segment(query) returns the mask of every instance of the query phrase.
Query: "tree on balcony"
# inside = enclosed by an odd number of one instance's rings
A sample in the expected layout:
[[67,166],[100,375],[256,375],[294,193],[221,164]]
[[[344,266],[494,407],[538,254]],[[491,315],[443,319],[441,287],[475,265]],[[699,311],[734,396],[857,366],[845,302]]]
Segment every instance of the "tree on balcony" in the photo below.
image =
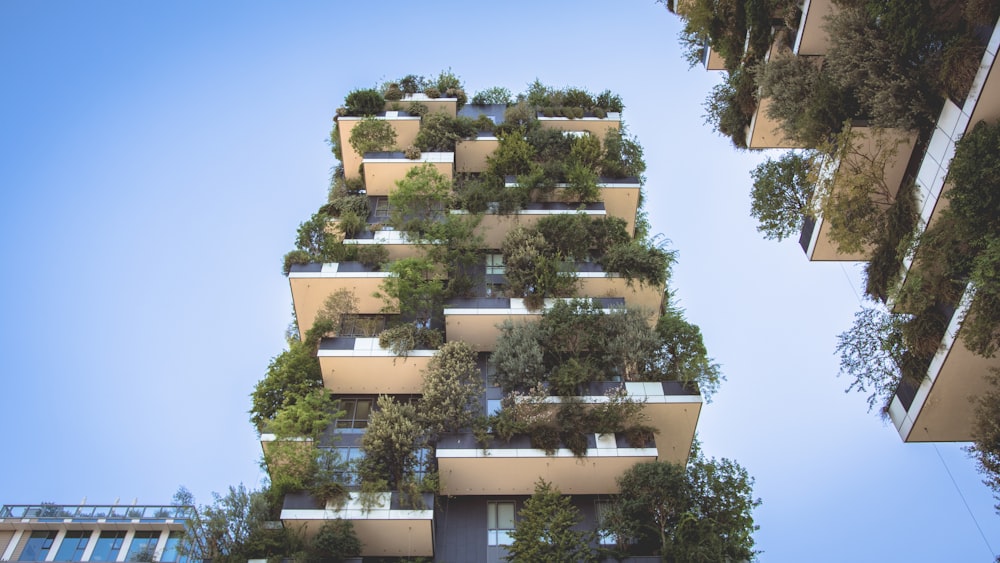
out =
[[352,128],[348,142],[358,155],[363,157],[367,153],[378,152],[392,150],[395,146],[397,135],[391,124],[386,120],[373,117],[365,117]]
[[367,428],[362,437],[361,444],[364,454],[360,468],[363,482],[384,481],[392,490],[402,487],[407,477],[412,475],[418,462],[417,451],[427,432],[419,422],[416,408],[413,404],[397,402],[393,397],[383,395],[378,398],[377,404],[378,408],[371,414]]
[[265,425],[274,420],[282,408],[295,403],[302,397],[318,389],[322,389],[322,374],[314,348],[296,339],[288,341],[289,348],[271,360],[264,378],[257,383],[252,394],[251,422],[258,431],[263,431]]
[[979,470],[985,477],[984,483],[992,489],[996,502],[995,508],[1000,515],[1000,370],[993,369],[987,379],[989,386],[988,391],[975,399],[975,420],[972,434],[974,443],[967,451],[976,459]]
[[418,413],[429,434],[436,435],[445,432],[454,432],[471,426],[475,417],[480,411],[480,402],[484,390],[479,368],[476,361],[476,353],[469,344],[461,341],[452,341],[442,346],[435,354],[424,373]]
[[758,220],[757,230],[763,233],[766,239],[775,239],[779,241],[785,238],[796,235],[801,231],[805,218],[813,214],[811,205],[817,179],[816,160],[810,153],[790,152],[784,154],[776,160],[769,158],[750,172],[753,182],[753,189],[751,193],[751,215]]
[[540,479],[536,484],[534,492],[519,512],[519,517],[511,534],[513,542],[508,548],[507,560],[513,563],[530,563],[542,561],[556,563],[594,562],[598,560],[590,545],[596,540],[593,532],[574,529],[583,519],[578,510],[571,502],[571,497],[563,494],[549,482]]
[[636,464],[617,479],[621,491],[611,512],[619,517],[611,518],[605,531],[618,538],[632,538],[639,547],[651,541],[658,544],[661,557],[668,561],[750,561],[756,559],[753,534],[759,528],[754,524],[752,512],[762,501],[753,497],[753,479],[739,464],[727,459],[704,458],[695,442],[688,467],[662,462]]

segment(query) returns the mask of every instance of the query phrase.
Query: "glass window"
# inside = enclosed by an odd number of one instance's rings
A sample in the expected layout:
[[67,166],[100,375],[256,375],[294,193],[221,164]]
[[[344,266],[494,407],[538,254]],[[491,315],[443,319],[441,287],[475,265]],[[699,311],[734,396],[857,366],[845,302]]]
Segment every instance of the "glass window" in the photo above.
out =
[[388,197],[374,197],[374,217],[377,219],[387,219],[391,216],[391,211]]
[[124,531],[116,532],[105,531],[101,532],[89,561],[115,561],[122,546],[126,534]]
[[58,533],[54,531],[36,531],[31,534],[20,555],[19,561],[44,561],[46,558]]
[[345,411],[345,415],[338,419],[336,423],[336,427],[339,431],[346,432],[363,432],[367,426],[368,420],[372,406],[373,399],[340,399],[340,408]]
[[339,335],[346,337],[373,337],[385,330],[386,322],[386,317],[383,315],[369,314],[360,314],[356,315],[343,315],[341,322],[341,329]]
[[505,266],[502,254],[486,254],[486,275],[500,275],[505,274]]
[[488,546],[503,546],[513,544],[510,535],[514,528],[515,502],[488,502]]
[[502,410],[502,400],[498,399],[487,399],[487,415],[492,416],[498,413]]
[[160,531],[136,531],[134,535],[129,547],[128,553],[126,559],[128,561],[152,561],[156,546],[160,535]]
[[160,561],[166,563],[187,563],[187,557],[179,554],[178,549],[183,539],[183,532],[178,531],[174,531],[169,533]]
[[344,463],[343,469],[335,472],[335,479],[342,484],[349,487],[360,486],[360,478],[358,472],[358,464],[364,455],[360,447],[354,446],[337,446],[330,449],[335,451],[339,457],[339,461]]
[[92,533],[91,531],[68,531],[61,542],[54,561],[81,561],[83,555]]
[[616,544],[615,535],[602,529],[606,522],[610,509],[611,511],[612,503],[608,500],[599,500],[595,502],[598,527],[598,540],[601,545],[612,545]]

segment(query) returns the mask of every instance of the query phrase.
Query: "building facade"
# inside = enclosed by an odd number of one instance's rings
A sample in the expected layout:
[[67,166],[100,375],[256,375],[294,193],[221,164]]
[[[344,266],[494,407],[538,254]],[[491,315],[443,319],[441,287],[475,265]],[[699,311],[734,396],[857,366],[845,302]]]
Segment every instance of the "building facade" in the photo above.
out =
[[[262,427],[264,454],[281,442],[336,452],[338,460],[351,462],[338,478],[349,492],[341,498],[323,499],[311,490],[286,493],[280,518],[285,526],[311,536],[330,520],[348,519],[362,544],[363,558],[425,557],[440,561],[502,561],[521,508],[541,478],[571,497],[582,517],[579,529],[597,530],[617,487],[616,478],[636,463],[658,460],[686,464],[702,404],[698,383],[666,375],[664,366],[628,366],[613,359],[620,353],[589,345],[571,351],[550,341],[537,342],[540,392],[513,384],[494,354],[516,327],[537,324],[560,313],[591,329],[608,319],[640,318],[643,334],[652,335],[667,307],[664,294],[670,255],[647,238],[642,215],[641,153],[627,155],[635,140],[623,137],[620,108],[592,96],[584,102],[566,100],[568,91],[549,91],[562,101],[559,107],[519,104],[465,104],[465,94],[435,89],[391,95],[398,85],[390,85],[382,110],[359,116],[350,108],[340,111],[332,141],[342,165],[322,217],[324,236],[334,237],[336,261],[318,255],[317,246],[300,245],[295,261],[286,263],[300,341],[314,341],[324,388],[338,399],[343,413],[318,437],[279,436]],[[426,377],[440,348],[456,341],[470,345],[483,393],[476,400],[472,423],[432,433],[417,446],[406,482],[419,484],[419,494],[396,483],[374,493],[363,469],[364,436],[383,396],[420,409]],[[614,252],[604,242],[582,241],[582,251],[528,248],[529,260],[514,261],[510,233],[521,232],[528,246],[547,241],[537,230],[549,228],[558,217],[591,233],[602,226],[614,229]],[[447,197],[399,213],[396,190],[409,190],[416,177],[446,186]],[[587,367],[588,373],[558,392],[552,380],[556,369],[541,369],[549,354]],[[386,282],[407,276],[397,265],[430,258],[433,268],[418,275],[416,291],[393,291]],[[435,224],[468,219],[463,242],[422,223],[419,233],[406,230],[415,208],[423,209],[421,218]],[[594,411],[608,412],[614,402],[634,406],[632,423],[587,428]],[[356,130],[374,126],[393,131],[391,145],[360,153]],[[329,322],[330,295],[350,295],[351,307],[338,309],[333,323],[316,335],[318,319]],[[362,225],[351,228],[352,213],[334,210],[346,198],[363,198]],[[401,349],[385,338],[386,332],[404,326],[419,335]],[[626,247],[650,260],[645,273],[632,258],[613,261],[607,256]],[[444,143],[427,139],[441,124],[465,130]],[[565,404],[580,414],[580,428],[568,427]],[[500,430],[504,420],[519,425],[513,433]],[[556,282],[538,272],[547,263]],[[532,156],[519,162],[516,150],[527,150]],[[615,540],[605,533],[596,542],[610,545]],[[512,111],[520,111],[518,127],[511,124]],[[440,337],[423,339],[424,331],[435,331]],[[362,263],[373,254],[379,263]],[[547,152],[544,143],[561,146]],[[466,243],[462,253],[448,252]],[[620,273],[609,266],[630,267]]]
[[171,563],[187,563],[188,559],[179,552],[184,536],[186,522],[193,512],[193,507],[170,505],[64,505],[44,503],[37,505],[3,505],[0,509],[0,561],[57,562],[77,561],[124,562],[139,561]]
[[[973,8],[967,6],[964,19],[955,19],[958,12],[916,14],[930,5],[914,4],[907,16],[931,28],[928,18],[943,17],[966,34],[953,40],[986,47],[975,55],[966,55],[961,67],[968,70],[971,86],[942,94],[943,102],[931,123],[907,129],[879,129],[870,125],[869,116],[851,115],[854,147],[846,158],[828,158],[819,177],[833,187],[825,197],[836,197],[838,175],[850,174],[862,161],[881,165],[879,178],[891,200],[904,190],[913,190],[916,212],[912,236],[917,244],[897,252],[900,265],[891,284],[871,297],[885,302],[894,314],[923,316],[925,312],[910,305],[918,299],[896,299],[901,295],[913,295],[923,275],[920,269],[921,235],[938,222],[949,207],[948,193],[955,185],[948,171],[958,142],[981,123],[991,125],[1000,123],[1000,76],[993,73],[1000,37],[995,12],[972,18]],[[946,299],[939,299],[926,316],[941,326],[931,351],[921,356],[918,367],[904,373],[884,409],[904,442],[971,441],[973,431],[975,400],[989,388],[988,375],[1000,367],[1000,358],[970,351],[961,332],[976,294],[967,272],[959,275],[964,290]],[[843,7],[833,0],[806,0],[802,2],[759,3],[775,11],[762,14],[747,14],[738,33],[747,38],[738,60],[726,61],[709,43],[728,49],[725,33],[706,40],[704,59],[707,70],[727,70],[731,85],[752,66],[790,57],[809,62],[815,69],[825,69],[826,58],[839,38],[831,36],[830,18],[838,16]],[[789,137],[782,121],[767,112],[773,101],[754,83],[753,110],[744,129],[722,132],[732,136],[736,145],[752,149],[816,149],[811,145]],[[818,210],[805,218],[799,242],[810,261],[871,261],[879,250],[875,244],[845,251],[832,234],[832,222]],[[704,4],[696,0],[675,0],[664,3],[685,21]],[[894,240],[901,249],[907,245],[901,240]],[[754,50],[755,38],[764,38]],[[911,30],[916,38],[923,30]]]

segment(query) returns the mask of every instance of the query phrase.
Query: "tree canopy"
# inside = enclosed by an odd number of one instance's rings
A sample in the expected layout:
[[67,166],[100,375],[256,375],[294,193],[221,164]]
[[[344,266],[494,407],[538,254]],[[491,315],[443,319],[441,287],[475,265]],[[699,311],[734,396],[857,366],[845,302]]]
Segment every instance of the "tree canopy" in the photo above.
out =
[[513,541],[508,548],[507,560],[513,563],[533,563],[537,562],[560,563],[594,562],[597,560],[590,545],[594,540],[594,532],[573,529],[583,520],[578,510],[571,502],[571,497],[563,494],[549,482],[541,479],[536,483],[534,492],[521,509],[514,530],[510,534]]

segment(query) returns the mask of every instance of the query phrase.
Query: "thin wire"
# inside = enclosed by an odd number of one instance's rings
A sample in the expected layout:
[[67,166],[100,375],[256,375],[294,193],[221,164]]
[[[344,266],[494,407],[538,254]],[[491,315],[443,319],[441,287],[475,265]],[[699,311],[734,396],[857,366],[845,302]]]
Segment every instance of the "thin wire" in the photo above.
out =
[[953,476],[938,448],[937,444],[933,442],[934,449],[952,482],[955,489],[961,499],[981,536],[988,549],[993,557],[997,557],[997,553],[994,551],[980,525],[975,515],[971,509]]
[[844,275],[847,280],[848,284],[854,293],[856,298],[859,303],[863,305],[863,301],[859,293],[845,267],[843,262],[840,262],[840,266]]

